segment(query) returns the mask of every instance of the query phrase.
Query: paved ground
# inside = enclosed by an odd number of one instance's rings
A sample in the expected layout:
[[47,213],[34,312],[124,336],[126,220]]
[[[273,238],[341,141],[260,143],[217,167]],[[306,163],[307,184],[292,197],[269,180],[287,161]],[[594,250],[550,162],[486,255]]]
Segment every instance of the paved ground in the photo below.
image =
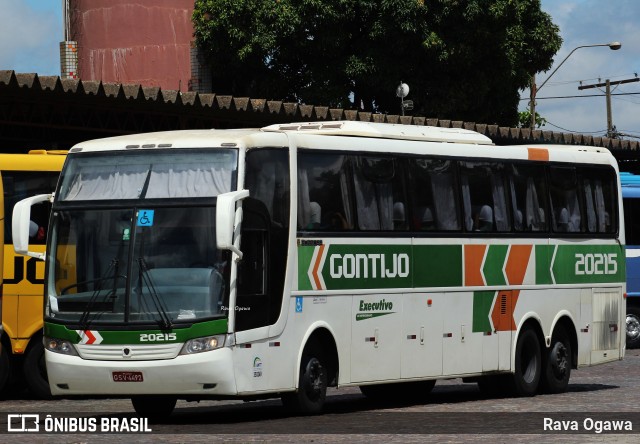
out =
[[[57,417],[62,415],[94,420],[99,430],[101,421],[130,421],[134,416],[129,400],[72,400],[38,401],[24,397],[0,401],[0,442],[48,442],[78,443],[85,442],[131,442],[146,443],[169,442],[326,442],[334,443],[407,442],[474,442],[491,443],[524,442],[607,442],[640,443],[640,379],[636,376],[640,367],[640,351],[628,351],[624,361],[574,371],[568,392],[560,395],[541,395],[531,398],[485,399],[474,384],[463,384],[461,380],[439,381],[426,403],[408,405],[376,404],[365,399],[356,388],[331,390],[325,415],[310,417],[291,417],[282,409],[279,401],[179,403],[174,414],[166,424],[149,424],[154,433],[130,434],[106,434],[94,433],[74,434],[6,433],[8,414],[39,413],[42,423],[47,414]],[[633,434],[596,433],[600,429],[612,424],[614,420],[633,427]],[[556,427],[575,426],[580,430],[566,433],[544,432],[544,417]]]

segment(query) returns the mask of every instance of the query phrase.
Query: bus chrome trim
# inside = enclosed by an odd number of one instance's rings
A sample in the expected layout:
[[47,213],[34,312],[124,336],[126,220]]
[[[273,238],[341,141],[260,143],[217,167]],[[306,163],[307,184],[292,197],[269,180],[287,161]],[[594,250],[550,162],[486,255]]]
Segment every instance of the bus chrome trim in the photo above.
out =
[[76,345],[78,353],[82,359],[89,360],[153,360],[172,359],[177,357],[183,345],[182,343],[171,343],[169,344],[121,345]]

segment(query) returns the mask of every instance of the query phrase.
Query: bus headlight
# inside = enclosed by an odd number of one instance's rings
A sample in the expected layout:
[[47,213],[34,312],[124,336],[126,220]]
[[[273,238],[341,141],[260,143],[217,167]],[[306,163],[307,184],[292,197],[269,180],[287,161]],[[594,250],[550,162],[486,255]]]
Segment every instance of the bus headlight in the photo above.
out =
[[77,352],[74,347],[69,341],[45,336],[44,339],[44,345],[46,349],[52,352],[74,356],[78,356]]
[[187,341],[184,345],[180,353],[181,355],[192,354],[213,350],[224,346],[225,339],[225,335],[214,335],[216,336],[211,336],[199,338],[195,338]]

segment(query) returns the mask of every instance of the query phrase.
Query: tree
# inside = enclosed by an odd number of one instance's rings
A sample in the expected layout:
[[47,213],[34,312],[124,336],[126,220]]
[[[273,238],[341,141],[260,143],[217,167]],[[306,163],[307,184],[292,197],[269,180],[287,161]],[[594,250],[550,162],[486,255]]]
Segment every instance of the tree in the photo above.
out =
[[410,85],[415,115],[516,126],[518,120],[519,90],[527,87],[532,73],[549,69],[554,55],[561,45],[559,30],[548,14],[541,11],[539,0],[355,0],[196,0],[193,18],[197,43],[206,53],[213,67],[213,83],[216,93],[266,98],[324,105],[398,114],[400,104],[394,93],[400,80]]
[[[517,126],[521,128],[529,128],[531,124],[531,112],[532,111],[528,110],[518,112],[519,118],[518,124]],[[542,117],[537,111],[535,114],[535,127],[540,128],[546,125],[547,121],[546,118]]]

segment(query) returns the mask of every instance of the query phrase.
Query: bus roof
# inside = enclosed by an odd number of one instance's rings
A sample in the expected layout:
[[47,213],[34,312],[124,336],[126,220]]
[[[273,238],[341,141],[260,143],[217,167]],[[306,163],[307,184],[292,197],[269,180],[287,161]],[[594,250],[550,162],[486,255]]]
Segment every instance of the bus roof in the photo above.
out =
[[[245,147],[258,148],[290,145],[289,134],[295,134],[298,146],[312,149],[339,150],[363,150],[359,143],[345,144],[343,139],[369,138],[381,141],[407,141],[405,153],[422,153],[427,152],[438,155],[523,159],[549,161],[603,164],[617,165],[611,153],[606,148],[571,145],[529,145],[495,146],[488,137],[476,132],[459,128],[448,128],[369,122],[343,121],[276,124],[261,128],[182,130],[126,135],[81,142],[70,149],[69,153],[82,152],[164,148],[178,148]],[[400,145],[368,144],[366,151],[379,152],[396,151]]]
[[336,121],[332,122],[312,122],[281,124],[276,124],[262,128],[262,131],[294,131],[320,135],[353,136],[407,140],[473,144],[494,145],[490,138],[476,132],[459,128],[448,128],[425,126],[353,121]]

